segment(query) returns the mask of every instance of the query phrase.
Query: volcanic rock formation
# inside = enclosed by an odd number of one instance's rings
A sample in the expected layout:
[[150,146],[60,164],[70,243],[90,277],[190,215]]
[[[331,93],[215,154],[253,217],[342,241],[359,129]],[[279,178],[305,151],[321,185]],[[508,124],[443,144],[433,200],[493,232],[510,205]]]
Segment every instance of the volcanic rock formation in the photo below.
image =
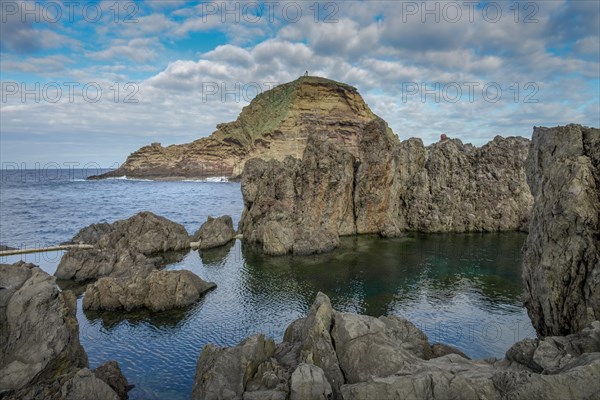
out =
[[[376,117],[354,87],[323,78],[306,76],[257,95],[242,111],[236,121],[218,125],[217,130],[208,137],[186,144],[163,147],[158,143],[143,147],[130,155],[120,168],[92,179],[124,176],[155,179],[202,178],[219,176],[239,177],[247,160],[254,157],[281,160],[288,156],[301,157],[307,142],[309,134],[315,132],[340,145],[356,155],[359,137],[365,125]],[[389,129],[390,136],[395,136]]]
[[[54,278],[43,271],[38,266],[21,262],[13,265],[0,264],[0,399],[37,399],[41,400],[76,399],[126,399],[128,386],[118,367],[112,367],[112,372],[109,376],[101,372],[97,375],[89,370],[87,356],[79,341],[79,330],[76,315],[76,298],[71,291],[59,291]],[[122,387],[118,395],[110,386]]]
[[289,157],[282,161],[254,159],[246,163],[242,179],[242,190],[245,206],[239,228],[246,241],[260,243],[266,253],[275,255],[319,253],[336,248],[342,235],[373,233],[383,236],[396,236],[405,231],[440,232],[482,232],[524,230],[527,226],[533,198],[526,183],[524,166],[529,144],[527,139],[516,137],[505,138],[497,137],[480,149],[456,139],[449,139],[425,147],[419,138],[399,142],[389,136],[385,122],[375,118],[361,131],[354,154],[317,134],[310,135],[302,160]]
[[147,276],[137,275],[131,278],[123,278],[103,277],[93,284],[87,287],[82,307],[86,310],[124,310],[128,311],[138,308],[146,308],[152,311],[160,311],[187,306],[198,300],[203,294],[217,286],[211,282],[206,282],[190,271],[184,270],[177,271],[153,271]]
[[138,274],[148,275],[152,271],[164,263],[162,256],[165,252],[182,250],[189,248],[190,240],[187,232],[183,226],[167,219],[148,212],[141,212],[126,220],[117,221],[111,224],[94,224],[83,229],[73,238],[73,242],[93,245],[94,249],[72,249],[64,254],[55,273],[56,278],[81,282],[100,278],[104,276],[121,277],[128,277]]
[[236,232],[233,226],[233,222],[231,217],[227,215],[216,218],[213,218],[209,216],[207,220],[193,236],[191,240],[200,242],[200,250],[210,249],[223,246],[231,241],[235,238]]
[[531,320],[539,335],[561,335],[578,332],[594,320],[600,319],[600,129],[583,127],[578,124],[552,128],[535,127],[527,163],[527,177],[535,200],[529,235],[525,244],[523,277],[526,285],[525,301]]
[[208,344],[199,356],[192,399],[213,400],[221,399],[324,400],[328,399],[375,400],[403,398],[410,399],[539,399],[594,398],[600,391],[600,320],[579,333],[564,337],[549,337],[542,340],[526,340],[515,344],[507,353],[507,359],[472,361],[447,346],[439,357],[422,332],[405,319],[397,317],[375,317],[333,311],[328,296],[319,293],[307,317],[293,322],[286,330],[283,341],[279,345],[261,335],[249,337],[233,348],[218,348]]

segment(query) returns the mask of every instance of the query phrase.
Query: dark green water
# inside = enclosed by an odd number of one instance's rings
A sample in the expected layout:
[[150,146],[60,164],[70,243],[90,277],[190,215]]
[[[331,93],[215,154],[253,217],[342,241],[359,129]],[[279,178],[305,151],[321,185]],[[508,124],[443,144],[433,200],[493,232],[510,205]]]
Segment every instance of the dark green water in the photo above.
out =
[[[382,239],[366,236],[343,238],[341,248],[329,254],[307,257],[269,257],[238,241],[224,248],[208,251],[174,255],[175,263],[168,269],[189,269],[205,279],[217,283],[218,288],[187,309],[161,313],[137,312],[126,314],[82,312],[81,295],[77,306],[81,341],[89,356],[91,367],[113,358],[120,363],[127,377],[136,387],[130,394],[131,399],[186,399],[190,396],[197,357],[207,342],[230,347],[253,333],[263,333],[280,341],[289,322],[306,314],[318,291],[326,292],[336,310],[373,315],[398,315],[408,318],[426,333],[432,342],[441,342],[456,346],[473,358],[501,357],[514,342],[535,335],[520,299],[522,291],[520,250],[526,236],[518,233],[504,234],[446,234],[412,235],[397,239]],[[27,255],[26,261],[38,263],[49,273],[53,273],[62,254]],[[6,256],[3,262],[18,261]]]
[[202,253],[192,252],[170,269],[186,268],[218,284],[218,288],[190,309],[154,315],[142,312],[126,315],[79,313],[82,341],[93,364],[115,358],[122,364],[128,377],[137,385],[132,398],[184,399],[190,394],[196,360],[201,349],[207,342],[229,347],[251,334],[261,332],[280,340],[288,323],[306,314],[318,290],[330,295],[334,309],[377,316],[387,314],[407,317],[427,333],[431,341],[452,344],[474,358],[501,357],[514,341],[533,335],[532,328],[520,302],[521,286],[520,250],[525,236],[521,234],[467,234],[463,235],[416,235],[404,238],[383,240],[371,237],[343,238],[341,249],[329,254],[304,258],[292,257],[272,258],[238,242],[228,247]]

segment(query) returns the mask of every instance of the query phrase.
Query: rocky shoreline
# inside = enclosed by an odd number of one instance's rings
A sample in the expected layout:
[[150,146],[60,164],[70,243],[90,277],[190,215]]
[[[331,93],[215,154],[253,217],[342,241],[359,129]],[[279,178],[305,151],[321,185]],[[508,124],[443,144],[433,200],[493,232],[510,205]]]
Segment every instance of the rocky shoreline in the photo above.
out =
[[55,279],[34,265],[21,262],[13,265],[0,264],[0,398],[20,400],[36,399],[43,400],[64,399],[73,400],[94,398],[110,400],[125,399],[130,388],[117,363],[113,362],[105,364],[90,372],[87,355],[79,341],[79,328],[76,316],[76,298],[71,291],[60,291],[56,284]]
[[236,399],[303,400],[343,399],[348,400],[440,399],[594,399],[600,392],[600,321],[596,321],[578,334],[517,342],[508,351],[505,359],[470,360],[454,348],[438,344],[431,345],[424,333],[405,319],[393,316],[376,318],[363,315],[337,312],[332,308],[328,297],[319,292],[307,316],[289,324],[281,343],[277,344],[261,335],[251,336],[233,348],[219,348],[208,344],[198,358],[192,400]]
[[[206,345],[198,358],[192,399],[286,400],[357,399],[485,399],[597,399],[600,388],[600,129],[574,125],[552,128],[535,128],[531,144],[520,138],[498,138],[479,149],[449,138],[427,148],[415,139],[397,143],[388,136],[385,122],[376,119],[366,125],[364,136],[352,152],[314,134],[309,136],[302,161],[289,157],[282,161],[250,160],[246,165],[242,184],[245,206],[240,227],[244,240],[260,243],[268,254],[306,254],[333,250],[340,235],[370,233],[393,237],[411,229],[429,232],[502,231],[529,228],[524,253],[524,303],[539,337],[514,343],[503,359],[471,360],[453,347],[430,343],[424,333],[399,316],[374,317],[334,311],[327,296],[319,292],[307,316],[289,324],[281,344],[257,334],[228,349]],[[8,399],[125,399],[130,388],[117,363],[109,362],[92,371],[79,341],[75,294],[59,290],[55,279],[31,264],[0,265],[0,397]],[[230,244],[236,234],[230,217],[209,218],[193,236],[183,226],[144,211],[126,220],[92,225],[81,230],[70,243],[91,245],[91,249],[70,249],[62,258],[55,277],[87,285],[82,306],[87,310],[119,311],[146,308],[154,312],[190,305],[216,286],[187,271],[163,271],[159,270],[198,240],[207,249]],[[462,212],[467,203],[476,210],[473,217]],[[523,189],[524,174],[531,191]]]
[[[374,317],[336,312],[325,295],[319,293],[307,317],[294,322],[288,327],[282,343],[276,344],[260,335],[248,338],[234,348],[222,349],[207,345],[199,357],[193,395],[193,399],[378,399],[483,399],[596,399],[600,390],[600,283],[599,279],[600,265],[598,220],[600,215],[600,130],[573,125],[553,128],[535,128],[527,160],[527,179],[534,195],[534,212],[527,241],[523,274],[526,285],[525,303],[540,339],[528,339],[515,343],[507,352],[504,360],[470,361],[446,346],[436,355],[424,334],[407,321],[397,317]],[[319,177],[311,182],[327,182],[331,192],[316,192],[325,200],[305,209],[309,217],[322,212],[324,222],[334,221],[339,230],[346,220],[337,205],[344,202],[344,181],[322,177],[342,177],[349,155],[330,147],[326,142],[310,142],[301,165],[292,159],[279,163],[248,164],[243,188],[247,202],[245,217],[265,198],[270,205],[252,216],[267,219],[264,229],[273,229],[271,233],[255,236],[263,241],[263,250],[286,249],[287,239],[281,232],[291,215],[304,224],[308,220],[294,202],[302,203],[305,186],[301,179],[311,179],[310,172],[301,169],[314,157],[328,166],[309,170]],[[273,227],[272,215],[283,216],[283,223]],[[297,178],[288,179],[290,171],[302,171]],[[333,164],[325,157],[340,159]],[[275,235],[272,245],[270,235]]]

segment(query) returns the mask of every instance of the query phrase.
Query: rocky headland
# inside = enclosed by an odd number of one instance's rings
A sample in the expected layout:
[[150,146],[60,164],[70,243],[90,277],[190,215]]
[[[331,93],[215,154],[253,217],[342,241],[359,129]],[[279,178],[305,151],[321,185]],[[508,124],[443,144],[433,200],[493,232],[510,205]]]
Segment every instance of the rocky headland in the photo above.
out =
[[[316,132],[355,154],[361,132],[366,124],[376,117],[354,87],[327,79],[316,77],[302,77],[294,81],[279,85],[258,95],[242,111],[235,121],[218,125],[217,130],[207,137],[199,139],[191,143],[164,147],[157,143],[143,147],[130,155],[118,169],[89,179],[97,179],[126,176],[130,178],[163,179],[204,179],[210,177],[238,178],[242,172],[246,161],[252,158],[283,160],[287,156],[301,158],[310,133]],[[390,136],[396,136],[388,129]]]
[[320,253],[337,247],[340,236],[356,234],[378,234],[385,237],[397,236],[407,231],[434,232],[484,232],[526,230],[533,200],[525,177],[525,162],[530,141],[521,137],[497,138],[479,148],[455,139],[446,139],[426,147],[419,138],[399,142],[387,134],[387,125],[380,119],[374,119],[364,127],[353,153],[317,134],[311,134],[301,160],[289,156],[282,161],[254,159],[247,162],[242,177],[242,190],[245,206],[238,229],[246,241],[259,243],[266,253],[275,255]]
[[20,400],[81,400],[93,398],[107,400],[126,399],[129,387],[116,362],[105,363],[94,371],[90,371],[87,356],[79,341],[79,328],[76,316],[76,298],[72,292],[59,290],[54,278],[43,271],[38,266],[21,262],[13,265],[0,264],[0,398]]

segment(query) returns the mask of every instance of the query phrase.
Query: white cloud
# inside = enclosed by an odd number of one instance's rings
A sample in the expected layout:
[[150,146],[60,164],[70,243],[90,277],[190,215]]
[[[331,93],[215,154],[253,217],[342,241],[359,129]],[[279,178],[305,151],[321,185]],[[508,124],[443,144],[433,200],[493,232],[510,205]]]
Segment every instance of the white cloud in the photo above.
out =
[[152,60],[156,58],[156,53],[155,48],[159,46],[157,40],[153,39],[144,39],[138,38],[125,42],[122,40],[115,40],[112,45],[104,50],[88,52],[86,55],[92,59],[113,61],[119,59],[128,59],[140,63]]
[[[122,161],[128,153],[149,142],[159,141],[165,144],[188,142],[211,133],[218,123],[234,120],[248,100],[242,89],[258,83],[264,90],[274,83],[288,82],[308,71],[313,75],[320,75],[356,86],[374,111],[389,122],[402,139],[417,135],[427,142],[437,140],[441,132],[479,145],[497,135],[530,135],[532,125],[553,125],[574,122],[598,126],[598,87],[589,83],[598,77],[598,35],[597,2],[538,2],[537,23],[515,23],[511,13],[497,23],[486,22],[479,16],[473,23],[465,19],[456,24],[423,22],[418,18],[402,21],[402,2],[338,2],[337,23],[316,22],[310,12],[298,23],[286,23],[280,16],[270,25],[265,18],[257,23],[223,23],[219,14],[204,19],[196,6],[175,10],[168,4],[153,4],[149,14],[137,16],[139,24],[100,24],[96,30],[100,36],[85,43],[85,55],[96,63],[81,66],[75,56],[57,54],[31,57],[3,53],[2,71],[14,71],[49,76],[66,73],[79,82],[99,82],[110,95],[110,85],[127,83],[134,76],[146,76],[139,85],[138,104],[128,104],[105,97],[98,103],[83,102],[50,104],[13,101],[3,105],[2,131],[26,137],[33,132],[60,136],[65,142],[102,140],[107,159]],[[404,84],[412,82],[431,88],[434,83],[458,83],[464,89],[460,101],[435,101],[431,95],[422,101],[420,93],[403,98]],[[225,33],[228,43],[199,54],[190,46],[183,55],[176,45],[194,33]],[[483,99],[481,89],[488,82],[496,82],[504,89],[501,101],[494,103]],[[68,30],[63,29],[36,40],[37,49],[49,49],[65,37]],[[207,96],[207,84],[212,89],[238,88],[238,95],[223,98],[218,94]],[[23,49],[30,25],[11,39]],[[532,92],[524,86],[530,82],[536,83],[535,103],[525,103],[525,97]],[[470,101],[464,83],[477,83],[475,100]],[[302,3],[305,12],[311,3]]]

